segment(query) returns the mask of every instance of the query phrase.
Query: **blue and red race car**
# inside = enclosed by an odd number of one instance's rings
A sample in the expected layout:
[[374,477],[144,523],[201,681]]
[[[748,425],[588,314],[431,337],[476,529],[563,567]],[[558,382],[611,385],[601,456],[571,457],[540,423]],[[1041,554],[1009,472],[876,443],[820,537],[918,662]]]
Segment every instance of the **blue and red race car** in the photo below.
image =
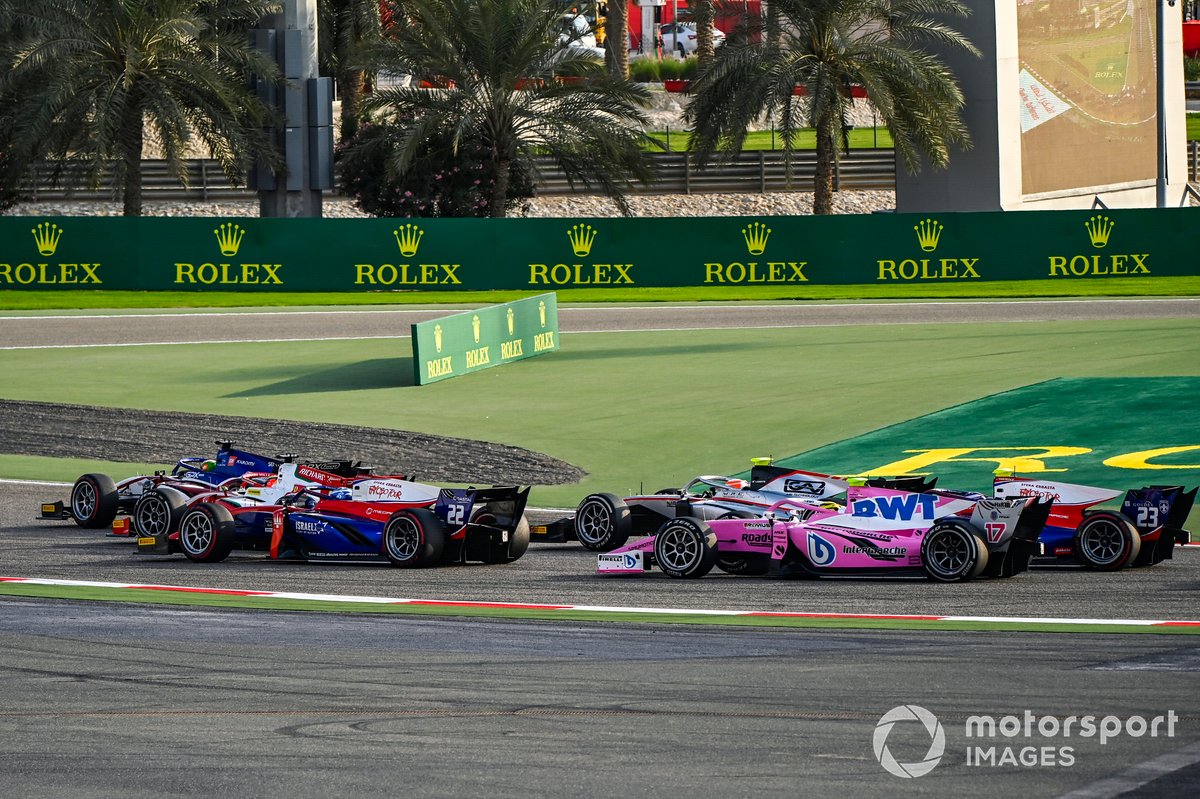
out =
[[1088,568],[1103,571],[1113,571],[1129,566],[1149,566],[1173,557],[1174,545],[1188,543],[1191,535],[1182,528],[1194,504],[1197,488],[1187,491],[1181,486],[1149,486],[1125,491],[1119,511],[1096,508],[1098,504],[1120,497],[1123,491],[1019,476],[1007,471],[999,471],[994,478],[994,495],[999,498],[1036,497],[1053,501],[1048,520],[1040,538],[1045,557],[1061,561],[1075,561]]

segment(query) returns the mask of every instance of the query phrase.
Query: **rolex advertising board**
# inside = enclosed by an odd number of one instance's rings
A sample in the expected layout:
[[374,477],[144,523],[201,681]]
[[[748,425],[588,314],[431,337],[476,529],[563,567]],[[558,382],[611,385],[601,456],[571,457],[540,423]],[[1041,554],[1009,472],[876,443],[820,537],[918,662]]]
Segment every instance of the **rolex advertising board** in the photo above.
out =
[[411,325],[415,385],[421,385],[558,350],[559,343],[556,295],[551,292],[515,301],[467,311]]
[[1200,221],[1200,208],[1053,211],[765,217],[562,219],[345,219],[0,217],[0,289],[75,289],[271,291],[552,290],[574,288],[698,286],[866,284],[1047,279],[1065,280],[1197,274],[1200,270],[1190,235]]

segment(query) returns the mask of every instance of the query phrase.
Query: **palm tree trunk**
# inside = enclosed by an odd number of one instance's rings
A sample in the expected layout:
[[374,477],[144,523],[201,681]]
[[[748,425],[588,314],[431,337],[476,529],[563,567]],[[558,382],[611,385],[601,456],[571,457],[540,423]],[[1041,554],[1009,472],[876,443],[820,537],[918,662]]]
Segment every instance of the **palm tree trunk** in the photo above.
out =
[[693,13],[693,20],[696,26],[697,38],[696,54],[699,62],[704,63],[711,59],[714,53],[714,43],[712,31],[715,15],[713,0],[693,0],[691,6]]
[[123,216],[142,216],[142,182],[140,168],[143,148],[144,124],[142,106],[131,98],[127,107],[121,124],[122,136],[121,150],[124,174],[123,179]]
[[492,192],[490,214],[491,218],[501,218],[506,217],[507,196],[511,161],[506,158],[495,158],[496,174]]
[[814,178],[814,190],[813,211],[814,215],[827,215],[833,213],[833,172],[836,155],[836,143],[834,139],[833,115],[825,113],[816,120],[816,166]]
[[607,61],[611,74],[618,79],[627,79],[629,75],[628,43],[629,39],[628,26],[628,6],[625,0],[610,0],[608,7],[608,15],[606,21],[606,33]]
[[358,70],[349,70],[344,73],[339,83],[341,106],[340,139],[346,141],[353,137],[357,131],[359,126],[360,101],[365,89],[365,76],[363,72]]

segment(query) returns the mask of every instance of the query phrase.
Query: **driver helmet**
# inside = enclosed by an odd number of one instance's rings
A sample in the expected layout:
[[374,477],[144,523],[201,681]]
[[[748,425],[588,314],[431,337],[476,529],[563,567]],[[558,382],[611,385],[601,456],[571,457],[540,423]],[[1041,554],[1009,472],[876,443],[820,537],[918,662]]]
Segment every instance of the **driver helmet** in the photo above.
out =
[[747,489],[750,485],[750,482],[744,479],[736,478],[731,478],[726,480],[726,486],[734,489],[741,490]]

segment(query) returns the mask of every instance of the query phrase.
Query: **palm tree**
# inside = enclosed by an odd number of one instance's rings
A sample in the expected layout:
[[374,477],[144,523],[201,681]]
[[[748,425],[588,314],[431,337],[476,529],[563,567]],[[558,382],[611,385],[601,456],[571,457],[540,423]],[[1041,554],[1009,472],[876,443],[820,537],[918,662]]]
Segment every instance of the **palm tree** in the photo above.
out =
[[689,4],[697,35],[696,46],[696,55],[699,62],[703,63],[711,59],[714,53],[714,40],[712,32],[715,16],[714,0],[693,0]]
[[248,73],[275,79],[277,70],[272,60],[250,48],[246,32],[259,18],[279,10],[278,0],[39,0],[35,2],[0,1],[5,20],[21,34],[1,51],[0,94],[13,121],[12,138],[18,151],[34,152],[62,162],[78,162],[94,186],[110,163],[123,190],[124,214],[132,217],[142,213],[140,165],[147,132],[156,141],[175,175],[185,180],[183,155],[194,136],[206,145],[231,180],[240,181],[252,156],[262,153],[270,163],[278,163],[263,128],[270,123],[269,113],[248,86]]
[[360,104],[367,87],[368,74],[357,65],[357,50],[378,38],[381,25],[379,0],[320,0],[318,7],[319,56],[321,73],[335,78],[341,103],[341,138],[346,141],[354,135],[360,121]]
[[642,149],[648,91],[628,80],[610,77],[603,63],[581,50],[561,47],[558,41],[560,7],[556,0],[426,0],[406,5],[407,25],[396,26],[376,51],[375,66],[422,77],[439,88],[404,87],[381,90],[368,97],[365,107],[404,128],[403,143],[391,160],[391,170],[401,178],[431,141],[449,141],[452,148],[482,146],[496,177],[486,201],[493,217],[506,215],[510,167],[516,163],[536,173],[536,156],[550,156],[573,182],[600,189],[628,213],[624,195],[634,181],[649,181],[650,171]]
[[605,41],[606,59],[615,78],[624,80],[629,77],[629,31],[628,4],[626,0],[609,0],[607,5],[608,13],[605,21],[606,35]]
[[[917,171],[923,154],[933,167],[944,167],[949,161],[951,145],[970,147],[970,138],[962,118],[963,96],[954,75],[934,49],[961,50],[978,55],[978,51],[962,34],[938,19],[950,16],[966,17],[970,10],[957,0],[771,0],[767,17],[747,18],[695,79],[685,116],[694,132],[690,144],[700,164],[708,163],[722,147],[730,157],[739,150],[751,123],[766,112],[781,131],[789,178],[795,137],[802,126],[817,130],[814,214],[832,214],[833,172],[840,148],[840,133],[851,103],[851,86],[863,86],[883,121],[888,125],[905,169]],[[798,97],[793,87],[803,87],[807,97]]]

